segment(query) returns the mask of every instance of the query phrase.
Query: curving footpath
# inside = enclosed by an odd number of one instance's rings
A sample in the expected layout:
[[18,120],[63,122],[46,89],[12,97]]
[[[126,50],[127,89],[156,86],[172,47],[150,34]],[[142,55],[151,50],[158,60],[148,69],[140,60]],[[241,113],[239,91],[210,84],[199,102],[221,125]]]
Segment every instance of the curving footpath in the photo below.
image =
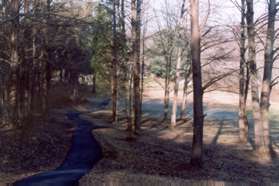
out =
[[91,122],[84,120],[79,117],[80,113],[76,112],[68,112],[67,116],[70,120],[74,121],[76,129],[74,134],[71,148],[66,158],[60,167],[54,170],[38,174],[21,180],[14,183],[13,185],[18,186],[72,186],[77,185],[80,178],[91,170],[96,163],[101,159],[102,155],[101,147],[92,135],[91,130],[98,127],[93,127]]

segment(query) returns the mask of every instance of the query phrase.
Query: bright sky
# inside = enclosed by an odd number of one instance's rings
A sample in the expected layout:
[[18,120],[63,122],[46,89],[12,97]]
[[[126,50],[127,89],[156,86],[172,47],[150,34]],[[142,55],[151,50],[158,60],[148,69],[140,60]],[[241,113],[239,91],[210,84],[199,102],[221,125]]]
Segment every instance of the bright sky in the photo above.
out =
[[[230,0],[200,0],[200,12],[206,12],[207,10],[208,5],[208,1],[210,1],[211,7],[211,17],[217,21],[221,23],[228,24],[231,22],[239,22],[240,16],[240,14],[238,10],[233,4]],[[168,3],[170,9],[174,9],[175,7],[178,11],[183,0],[141,0],[147,5],[143,8],[147,8],[149,12],[149,15],[154,14],[154,9],[158,11],[164,9],[166,2]],[[261,15],[265,12],[266,8],[266,1],[268,0],[254,0],[255,6],[255,17]],[[58,1],[71,1],[75,3],[80,2],[97,2],[101,0],[55,0]],[[131,0],[127,0],[126,3],[129,4]],[[240,0],[236,0],[239,4],[240,4]],[[186,0],[187,3],[189,3],[189,0]]]
[[[240,20],[240,13],[239,11],[230,0],[210,0],[211,4],[211,20],[217,23],[218,24],[227,24],[238,23]],[[160,10],[164,9],[165,2],[168,2],[170,8],[178,7],[179,8],[183,0],[142,0],[145,1],[149,1],[150,6],[149,7],[149,11]],[[263,14],[266,10],[266,0],[255,0],[255,17],[257,17]],[[201,16],[203,12],[207,12],[208,2],[208,0],[200,0],[200,8]],[[236,0],[239,2],[240,4],[240,0]],[[201,17],[202,20],[202,16]]]
[[[227,25],[238,24],[240,21],[240,12],[231,1],[232,0],[200,0],[200,6],[201,22],[202,22],[204,15],[208,10],[208,1],[210,1],[211,6],[210,17],[210,24],[221,25]],[[152,32],[157,31],[158,24],[156,22],[159,20],[164,21],[162,16],[160,16],[160,11],[165,10],[166,1],[169,9],[174,11],[178,13],[183,0],[141,0],[144,2],[143,9],[148,11],[144,14],[148,14],[149,23],[148,24],[148,32]],[[255,18],[256,18],[265,13],[267,8],[266,7],[266,0],[254,0],[255,5]],[[99,0],[70,0],[76,2],[74,1],[92,2],[101,1]],[[154,18],[155,16],[154,9],[159,18]],[[130,0],[127,0],[126,3],[127,7],[130,2]],[[191,0],[186,0],[187,4]],[[240,5],[240,0],[236,0],[237,1]]]

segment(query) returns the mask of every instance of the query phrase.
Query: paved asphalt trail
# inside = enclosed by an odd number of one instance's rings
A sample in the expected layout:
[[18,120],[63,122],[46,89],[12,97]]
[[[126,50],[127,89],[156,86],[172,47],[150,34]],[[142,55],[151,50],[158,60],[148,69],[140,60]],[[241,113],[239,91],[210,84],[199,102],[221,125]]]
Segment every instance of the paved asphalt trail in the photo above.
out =
[[14,183],[13,185],[18,186],[72,186],[77,185],[80,178],[91,170],[94,165],[100,160],[102,156],[101,147],[92,135],[92,129],[97,128],[93,126],[91,122],[84,120],[79,117],[80,113],[70,111],[72,112],[68,112],[67,117],[75,123],[76,130],[74,134],[71,148],[67,156],[62,165],[54,170],[41,173],[21,180]]

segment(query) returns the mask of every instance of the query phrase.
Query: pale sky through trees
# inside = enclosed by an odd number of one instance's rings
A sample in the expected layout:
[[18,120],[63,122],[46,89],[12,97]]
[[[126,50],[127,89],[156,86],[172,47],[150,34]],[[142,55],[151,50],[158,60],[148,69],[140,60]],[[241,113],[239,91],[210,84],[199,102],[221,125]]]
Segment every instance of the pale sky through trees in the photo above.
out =
[[[201,6],[200,11],[202,16],[202,12],[206,12],[207,10],[208,5],[208,1],[210,1],[212,10],[211,11],[211,19],[220,24],[223,24],[238,23],[240,18],[240,14],[238,10],[233,4],[230,0],[200,0]],[[163,9],[165,5],[165,1],[166,2],[170,5],[169,9],[177,8],[175,9],[179,10],[182,0],[143,0],[144,3],[148,3],[147,7],[149,12],[149,15],[153,13],[154,9],[158,11]],[[255,0],[255,17],[257,17],[261,15],[265,12],[266,8],[266,0]],[[58,1],[67,1],[75,3],[82,2],[97,2],[101,0],[55,0]],[[239,3],[240,4],[240,0],[237,0]]]
[[[200,0],[201,5],[200,7],[201,21],[203,16],[207,12],[208,8],[208,1],[210,1],[211,10],[210,15],[209,24],[218,25],[226,25],[239,24],[240,18],[240,12],[230,0]],[[147,9],[148,16],[153,18],[148,18],[149,20],[148,28],[148,32],[152,32],[157,30],[158,24],[155,22],[159,20],[155,18],[155,10],[158,15],[160,11],[164,11],[165,4],[166,2],[170,5],[167,7],[171,10],[176,10],[177,14],[179,14],[179,11],[182,0],[142,0],[146,6],[143,6],[143,9]],[[255,16],[256,18],[263,14],[266,10],[266,0],[255,0]],[[97,2],[101,0],[70,0],[73,2]],[[157,16],[162,18],[161,14]],[[58,1],[66,1],[64,0],[55,0]],[[239,0],[236,1],[240,4]]]
[[[215,22],[215,24],[228,24],[239,23],[240,19],[240,14],[239,10],[235,7],[231,1],[232,0],[210,0],[212,10],[211,11],[211,21]],[[149,0],[149,5],[150,3],[151,7],[149,11],[158,10],[162,10],[164,7],[165,2],[168,2],[171,6],[175,7],[179,7],[182,1],[180,0]],[[256,0],[255,3],[255,17],[257,17],[261,15],[265,12],[266,9],[265,0]],[[208,0],[200,0],[201,4],[200,8],[201,14],[202,16],[202,12],[206,12],[207,10],[208,4]],[[239,0],[238,1],[240,4]]]

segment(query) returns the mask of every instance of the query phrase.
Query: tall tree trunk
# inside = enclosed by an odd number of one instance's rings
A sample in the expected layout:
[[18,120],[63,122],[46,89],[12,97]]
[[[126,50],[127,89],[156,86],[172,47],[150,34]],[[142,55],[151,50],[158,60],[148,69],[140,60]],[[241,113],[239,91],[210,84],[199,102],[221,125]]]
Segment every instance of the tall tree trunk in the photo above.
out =
[[29,12],[30,0],[24,0],[24,13],[28,13]]
[[[187,110],[187,98],[188,92],[187,94],[188,88],[189,79],[191,68],[192,67],[188,67],[185,71],[184,81],[183,94],[181,106],[180,119],[184,119],[186,118]],[[190,55],[188,55],[187,60],[188,62],[188,57],[190,60]],[[187,51],[187,52],[191,52],[189,51],[191,50]]]
[[273,64],[274,52],[275,30],[275,20],[277,11],[276,8],[276,0],[271,0],[269,1],[268,10],[268,22],[267,33],[265,49],[265,54],[264,56],[265,60],[264,69],[264,73],[262,82],[261,101],[261,106],[260,104],[262,117],[263,131],[263,143],[264,147],[263,148],[264,152],[267,157],[270,155],[269,149],[270,145],[269,126],[269,118],[268,118],[270,102],[270,97],[272,85],[271,81],[272,79],[272,72]]
[[184,76],[184,80],[183,95],[182,99],[181,108],[180,119],[184,119],[186,118],[187,110],[187,105],[188,85],[192,69],[191,64],[191,54],[190,43],[187,43],[186,52],[187,52],[186,57],[187,55],[186,63],[186,67]]
[[117,90],[118,84],[117,67],[118,62],[117,45],[117,17],[116,19],[117,14],[117,10],[116,5],[117,7],[118,0],[113,0],[113,35],[112,54],[112,78],[111,82],[112,94],[112,118],[113,122],[117,122],[117,94],[118,94]]
[[49,53],[48,49],[49,43],[49,21],[51,10],[51,0],[46,0],[42,6],[46,6],[47,10],[47,14],[46,21],[47,25],[45,29],[43,29],[44,37],[45,35],[43,49],[43,56],[45,60],[44,61],[42,66],[43,70],[42,85],[42,91],[43,99],[42,97],[43,106],[42,111],[47,114],[48,106],[48,98],[49,92],[51,85],[51,65],[49,59]]
[[[128,125],[127,129],[129,132],[130,136],[132,136],[133,130],[133,124],[132,117],[133,119],[132,106],[133,108],[132,104],[133,98],[132,100],[133,96],[133,74],[129,73],[127,85],[127,119]],[[130,72],[131,71],[133,70],[129,68]],[[131,68],[133,68],[132,66]]]
[[97,75],[96,71],[93,72],[92,81],[92,93],[95,94],[96,92],[96,79]]
[[19,19],[19,15],[18,17],[19,11],[19,1],[17,0],[11,0],[9,3],[9,11],[11,18],[12,16],[12,21],[10,38],[11,46],[10,44],[11,52],[11,58],[10,56],[12,70],[11,75],[11,79],[10,83],[12,83],[11,87],[14,92],[14,97],[11,97],[11,103],[12,103],[14,107],[13,118],[14,123],[17,124],[21,121],[19,121],[20,113],[20,105],[19,100],[20,102],[19,95],[19,81],[18,83],[19,77],[19,64],[18,43],[18,39]]
[[201,63],[200,59],[201,51],[200,43],[201,39],[200,35],[199,18],[199,0],[191,0],[191,53],[192,59],[193,93],[193,138],[191,158],[191,163],[193,166],[202,167],[203,147],[203,123],[204,119],[203,110],[203,97],[202,80]]
[[[171,124],[171,128],[174,128],[176,125],[177,107],[177,100],[179,89],[180,72],[181,68],[182,55],[183,53],[182,47],[183,46],[178,46],[177,58],[176,69],[176,73],[174,81],[175,81],[174,89],[173,102],[172,109]],[[182,26],[184,13],[185,11],[185,0],[182,0],[181,12],[180,15],[177,27],[178,36],[176,37],[178,42],[182,39],[182,37],[180,33],[180,27]],[[181,45],[181,43],[179,44]]]
[[165,80],[164,97],[164,120],[166,120],[168,118],[169,108],[170,86],[170,76],[172,63],[172,59],[171,54],[169,56],[165,56],[166,65],[165,69],[166,68]]
[[53,0],[47,0],[47,13],[48,11],[47,20],[46,37],[46,45],[45,49],[47,61],[46,62],[46,78],[47,92],[47,96],[48,96],[50,88],[51,88],[52,71],[52,70],[49,58],[49,47],[48,49],[49,43],[49,26],[51,10],[51,1]]
[[246,79],[247,77],[245,72],[246,68],[246,57],[245,59],[246,48],[245,43],[246,45],[246,26],[245,21],[246,7],[245,0],[241,0],[241,9],[242,7],[241,14],[241,24],[240,43],[240,71],[239,76],[240,74],[239,89],[239,118],[238,122],[240,133],[239,132],[240,137],[240,141],[243,143],[247,143],[248,141],[248,122],[246,112],[246,101],[247,97],[246,92],[247,94],[246,87],[246,83],[248,83]]
[[35,79],[36,75],[35,70],[37,63],[36,57],[37,55],[37,43],[36,45],[37,39],[36,41],[37,30],[34,26],[32,29],[32,60],[29,67],[30,68],[29,73],[29,96],[29,110],[32,112],[35,108],[35,91],[36,81]]
[[135,132],[137,133],[138,130],[140,130],[141,121],[140,110],[140,59],[140,46],[141,26],[141,1],[143,0],[132,0],[131,6],[132,10],[132,46],[133,44],[132,51],[132,56],[134,64],[133,73],[133,78],[134,84],[133,82],[134,93],[133,102],[134,120]]
[[[5,68],[7,72],[3,73],[5,74],[5,77],[2,77],[1,82],[2,80],[1,86],[0,84],[1,90],[1,103],[2,113],[1,117],[2,123],[0,124],[5,125],[9,123],[8,119],[9,121],[10,117],[9,119],[8,104],[8,97],[7,95],[9,87],[9,83],[8,83],[10,75],[10,64],[4,63],[5,64],[7,68]],[[2,6],[1,8],[2,14],[1,16],[5,19],[7,15],[6,6],[7,8],[7,1],[5,0],[3,1],[2,2]],[[1,31],[6,31],[6,26],[2,25],[1,26]],[[1,66],[3,65],[2,63]]]
[[129,59],[126,54],[126,49],[127,43],[126,32],[125,17],[126,19],[125,10],[125,0],[121,0],[121,4],[120,9],[121,13],[120,14],[121,35],[121,39],[122,43],[124,56],[123,59],[125,65],[124,68],[124,74],[125,72],[124,79],[124,83],[123,87],[124,91],[125,109],[125,115],[127,119],[127,129],[129,133],[130,137],[131,137],[133,131],[132,120],[132,72],[131,65],[127,62],[129,62]]
[[145,67],[145,38],[147,30],[147,27],[145,22],[142,33],[142,45],[141,62],[141,91],[140,95],[141,93],[140,100],[140,114],[141,116],[143,111],[142,106],[143,101],[144,87],[144,83]]
[[261,120],[260,106],[259,91],[259,81],[257,72],[256,55],[255,33],[254,12],[254,4],[253,0],[246,0],[247,8],[247,14],[246,18],[247,20],[248,42],[248,50],[249,48],[248,61],[249,65],[251,74],[250,75],[251,79],[252,105],[253,112],[255,140],[255,144],[256,150],[260,151],[262,146],[263,146],[263,128]]
[[[24,80],[23,85],[24,85],[23,100],[22,111],[23,109],[23,117],[27,117],[28,116],[30,111],[29,108],[29,89],[30,89],[29,84],[29,74],[30,68],[29,70],[30,63],[28,60],[28,56],[25,56],[28,54],[28,50],[30,50],[29,43],[27,46],[23,47],[22,51],[23,55],[22,57],[24,65],[23,63],[23,67],[24,69],[23,72]],[[30,1],[28,0],[24,0],[24,12],[25,14],[29,13],[30,5]],[[28,40],[25,40],[26,42],[30,42],[29,37]],[[31,42],[32,44],[32,41]]]
[[10,38],[11,44],[11,62],[13,67],[17,66],[19,61],[18,50],[18,34],[19,20],[18,16],[19,12],[19,1],[17,0],[11,0],[9,6],[9,11],[12,18],[12,25]]
[[182,48],[179,47],[177,53],[177,59],[176,70],[176,74],[174,80],[175,81],[174,90],[173,101],[172,108],[171,123],[170,127],[173,128],[176,126],[176,122],[177,108],[177,101],[179,89],[179,84],[180,72],[182,57]]

